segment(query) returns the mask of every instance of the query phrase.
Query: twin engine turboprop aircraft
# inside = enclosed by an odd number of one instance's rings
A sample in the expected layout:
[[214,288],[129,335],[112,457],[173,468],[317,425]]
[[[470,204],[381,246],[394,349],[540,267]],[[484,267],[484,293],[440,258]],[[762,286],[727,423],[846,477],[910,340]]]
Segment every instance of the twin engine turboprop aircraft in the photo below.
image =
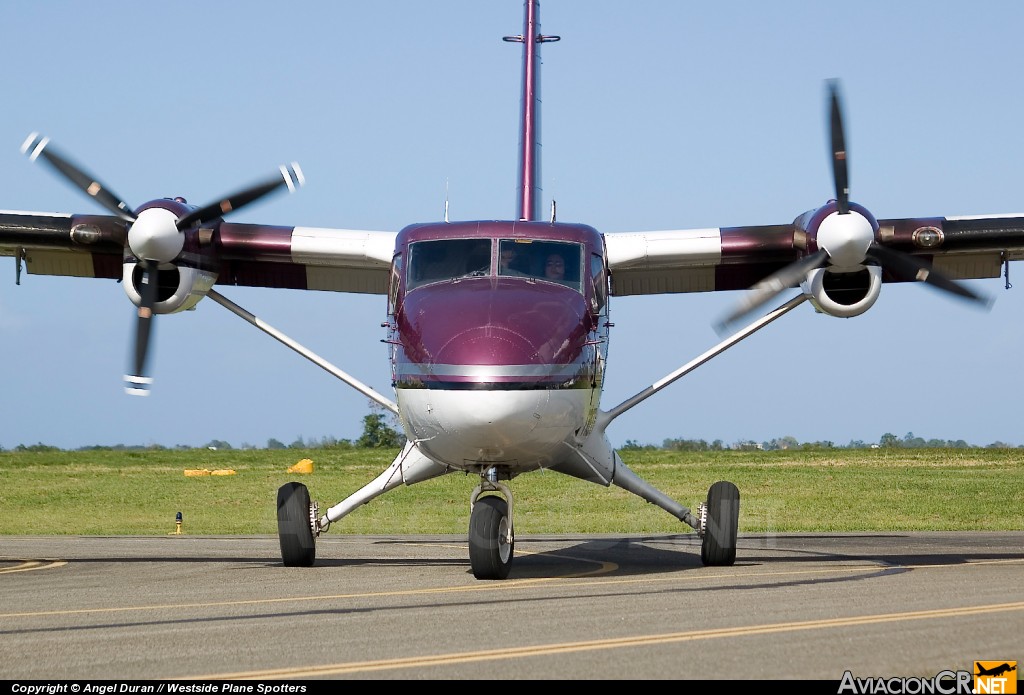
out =
[[[539,74],[541,45],[560,38],[541,34],[537,0],[526,0],[522,34],[504,38],[523,47],[517,217],[508,220],[444,221],[410,225],[396,232],[241,224],[224,220],[228,214],[279,190],[294,190],[304,182],[298,165],[286,166],[269,179],[199,208],[180,198],[158,198],[134,207],[38,135],[32,134],[21,147],[31,160],[44,162],[106,209],[105,215],[0,211],[0,254],[13,256],[19,273],[117,279],[138,311],[135,348],[125,386],[129,393],[144,396],[153,385],[146,364],[153,316],[175,314],[209,298],[352,386],[399,418],[408,444],[378,477],[324,511],[296,481],[282,486],[277,499],[280,544],[284,565],[309,566],[315,562],[316,539],[356,508],[403,484],[410,485],[457,471],[477,474],[479,482],[471,493],[468,545],[471,570],[480,579],[506,579],[512,566],[515,536],[511,481],[524,472],[551,470],[605,486],[616,485],[665,510],[697,532],[705,565],[731,565],[736,559],[740,494],[732,482],[715,481],[695,509],[674,500],[628,469],[605,436],[612,421],[707,361],[808,300],[819,313],[845,318],[863,314],[875,304],[884,283],[918,281],[983,306],[988,302],[956,280],[999,276],[1002,266],[1024,254],[1024,216],[880,218],[850,199],[844,130],[838,85],[828,87],[835,198],[785,224],[605,234],[585,224],[563,222],[540,211]],[[736,328],[718,345],[616,405],[601,404],[610,335],[609,303],[620,295],[749,290],[719,328]],[[394,392],[391,401],[221,295],[223,286],[253,286],[381,295]],[[796,287],[795,295],[742,326],[738,322]]]

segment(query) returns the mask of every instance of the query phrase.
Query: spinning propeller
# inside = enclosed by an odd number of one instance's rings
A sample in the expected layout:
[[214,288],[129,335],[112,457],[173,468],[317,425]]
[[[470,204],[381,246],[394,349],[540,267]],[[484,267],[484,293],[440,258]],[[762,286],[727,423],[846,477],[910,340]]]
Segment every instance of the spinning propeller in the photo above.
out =
[[875,239],[877,224],[863,207],[850,203],[848,167],[841,103],[837,81],[830,81],[828,85],[832,167],[835,191],[835,211],[823,217],[815,229],[808,229],[808,236],[812,237],[818,249],[751,286],[745,298],[717,325],[722,328],[760,307],[787,289],[799,285],[814,270],[830,265],[837,272],[853,272],[867,265],[878,265],[898,279],[922,281],[942,290],[987,306],[991,301],[945,276],[915,256],[879,244]]
[[184,246],[186,233],[254,202],[283,187],[293,191],[304,183],[304,177],[297,163],[281,167],[278,174],[207,205],[179,215],[165,207],[144,205],[136,210],[92,176],[56,150],[47,138],[33,132],[21,145],[21,151],[33,161],[41,158],[75,186],[115,215],[131,224],[127,237],[127,248],[137,260],[142,273],[132,373],[124,375],[126,392],[135,395],[147,395],[152,379],[144,375],[152,326],[154,308],[158,300],[158,265],[176,260]]

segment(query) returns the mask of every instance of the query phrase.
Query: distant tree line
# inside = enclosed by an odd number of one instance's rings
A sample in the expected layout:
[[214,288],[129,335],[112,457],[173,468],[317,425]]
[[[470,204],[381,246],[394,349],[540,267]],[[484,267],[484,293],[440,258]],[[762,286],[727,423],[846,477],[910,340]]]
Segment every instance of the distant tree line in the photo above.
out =
[[[639,443],[635,440],[627,440],[620,450],[630,451],[645,450],[684,451],[753,451],[898,448],[948,448],[958,449],[981,448],[1024,448],[1024,445],[1015,445],[998,441],[982,446],[972,445],[963,440],[924,439],[909,432],[901,438],[891,433],[884,433],[876,443],[853,439],[845,445],[826,440],[802,442],[789,435],[761,442],[741,440],[728,444],[719,439],[709,442],[703,439],[664,439],[661,445]],[[406,440],[392,417],[374,404],[369,414],[363,417],[363,432],[356,440],[339,439],[332,436],[304,439],[301,435],[289,444],[270,437],[263,447],[243,442],[238,448],[243,450],[262,449],[274,450],[289,449],[339,449],[380,448],[397,449],[405,446]],[[215,439],[200,447],[186,445],[166,446],[157,444],[141,445],[95,445],[79,447],[78,451],[99,450],[128,451],[165,450],[190,450],[198,448],[213,450],[231,450],[237,448],[226,441]],[[31,445],[19,444],[12,450],[18,452],[36,452],[61,451],[59,447],[40,443]]]
[[884,433],[877,442],[866,442],[862,440],[852,440],[844,445],[827,440],[801,442],[790,435],[761,442],[750,440],[741,440],[728,444],[719,439],[709,442],[702,439],[665,439],[660,446],[649,444],[640,444],[634,440],[628,440],[621,449],[626,450],[706,451],[716,451],[733,450],[740,451],[763,450],[768,451],[785,450],[860,449],[891,448],[954,448],[958,449],[981,448],[1024,448],[1024,445],[1016,445],[997,441],[981,447],[970,444],[964,440],[923,439],[909,432],[901,438],[891,433]]
[[[313,438],[306,440],[301,435],[288,445],[275,438],[268,439],[265,448],[243,442],[238,448],[245,450],[264,448],[269,450],[292,449],[343,449],[366,448],[402,448],[405,444],[406,440],[393,421],[393,417],[388,415],[376,404],[371,404],[371,412],[363,418],[363,431],[359,438],[353,440],[343,439],[327,436],[319,439]],[[200,447],[179,444],[171,447],[157,444],[139,445],[118,444],[114,445],[94,445],[79,447],[77,451],[105,450],[118,451],[175,450],[190,450],[198,448],[210,450],[231,450],[235,448],[227,441],[215,439]],[[40,443],[31,445],[19,444],[12,450],[18,452],[49,452],[62,451],[59,447]],[[0,452],[6,450],[0,445]]]

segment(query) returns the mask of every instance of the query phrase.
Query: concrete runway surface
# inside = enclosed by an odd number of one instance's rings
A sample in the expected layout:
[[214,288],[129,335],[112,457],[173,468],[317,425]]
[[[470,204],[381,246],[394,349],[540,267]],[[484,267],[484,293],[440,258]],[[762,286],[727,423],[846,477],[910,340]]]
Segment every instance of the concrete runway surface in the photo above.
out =
[[809,679],[839,681],[847,670],[855,677],[933,677],[943,670],[971,671],[974,661],[1024,661],[1024,532],[891,533],[741,535],[736,565],[725,568],[703,568],[695,535],[517,537],[515,564],[507,581],[477,581],[470,572],[464,536],[352,536],[328,533],[318,541],[315,567],[283,568],[276,536],[176,536],[158,537],[0,536],[0,679],[280,680],[285,679]]

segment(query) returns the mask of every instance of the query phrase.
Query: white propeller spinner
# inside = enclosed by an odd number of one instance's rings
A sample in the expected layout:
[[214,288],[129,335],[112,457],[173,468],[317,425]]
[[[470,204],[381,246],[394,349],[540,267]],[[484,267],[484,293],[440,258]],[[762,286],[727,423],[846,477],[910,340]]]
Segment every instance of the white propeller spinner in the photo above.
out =
[[831,265],[840,269],[848,268],[852,269],[862,264],[870,247],[874,240],[874,234],[871,222],[862,215],[853,210],[846,214],[832,213],[823,220],[819,226],[816,238],[818,248],[827,251]]
[[169,262],[178,256],[182,250],[185,236],[176,228],[177,216],[170,211],[162,208],[150,208],[140,212],[128,232],[128,244],[133,254],[139,259],[161,263]]

